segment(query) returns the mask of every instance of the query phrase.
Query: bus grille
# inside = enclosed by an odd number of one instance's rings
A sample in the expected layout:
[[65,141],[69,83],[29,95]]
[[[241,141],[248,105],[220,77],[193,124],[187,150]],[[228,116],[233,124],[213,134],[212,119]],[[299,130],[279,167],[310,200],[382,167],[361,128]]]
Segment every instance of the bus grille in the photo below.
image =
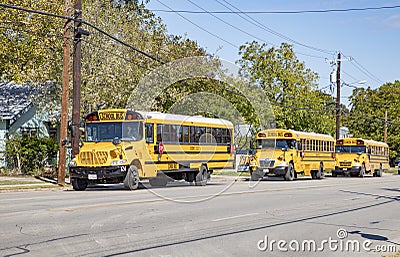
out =
[[275,160],[270,159],[267,159],[263,160],[259,160],[259,166],[262,167],[273,167],[275,163]]
[[340,166],[344,166],[349,167],[351,166],[351,162],[340,162]]
[[106,163],[107,162],[108,152],[106,151],[97,151],[95,152],[81,152],[80,155],[80,159],[82,164],[85,165],[102,165]]

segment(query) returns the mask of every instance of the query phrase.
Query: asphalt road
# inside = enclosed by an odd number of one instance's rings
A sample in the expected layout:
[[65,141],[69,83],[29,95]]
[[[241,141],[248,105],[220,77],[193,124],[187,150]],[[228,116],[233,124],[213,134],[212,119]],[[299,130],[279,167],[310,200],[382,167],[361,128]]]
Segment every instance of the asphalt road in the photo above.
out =
[[[135,191],[127,191],[120,185],[93,187],[83,192],[58,190],[0,193],[0,256],[193,256],[377,256],[388,255],[387,251],[400,250],[400,175],[386,175],[381,178],[368,177],[362,178],[341,177],[316,180],[305,178],[291,182],[269,179],[256,183],[241,179],[214,178],[206,187],[192,186],[184,182],[177,182],[162,188],[147,189],[143,187]],[[376,251],[379,246],[384,252]]]

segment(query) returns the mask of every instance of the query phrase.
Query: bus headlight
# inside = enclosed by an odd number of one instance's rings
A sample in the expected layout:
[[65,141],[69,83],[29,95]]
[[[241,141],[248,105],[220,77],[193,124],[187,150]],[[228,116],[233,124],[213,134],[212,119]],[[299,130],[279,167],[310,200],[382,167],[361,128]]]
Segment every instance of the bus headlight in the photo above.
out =
[[71,160],[69,163],[69,167],[76,167],[77,165],[77,164],[75,160]]
[[118,166],[123,165],[127,163],[127,160],[113,160],[110,164],[110,166]]
[[278,164],[277,167],[287,167],[288,165],[288,163],[286,162],[282,162]]

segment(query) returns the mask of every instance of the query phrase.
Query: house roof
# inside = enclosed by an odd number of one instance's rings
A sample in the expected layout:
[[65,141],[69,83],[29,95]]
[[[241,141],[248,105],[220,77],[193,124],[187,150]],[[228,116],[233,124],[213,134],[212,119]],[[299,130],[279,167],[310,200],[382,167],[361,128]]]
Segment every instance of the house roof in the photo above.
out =
[[23,114],[29,110],[33,105],[33,101],[32,97],[34,94],[35,90],[30,87],[26,85],[22,85],[14,84],[10,82],[0,82],[0,120],[10,120],[11,125],[16,120]]

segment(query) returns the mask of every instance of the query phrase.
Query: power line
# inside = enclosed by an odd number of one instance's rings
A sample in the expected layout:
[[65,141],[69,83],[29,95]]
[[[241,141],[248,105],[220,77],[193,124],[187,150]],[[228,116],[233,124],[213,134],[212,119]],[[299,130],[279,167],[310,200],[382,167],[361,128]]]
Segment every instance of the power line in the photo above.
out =
[[148,11],[159,12],[168,12],[166,13],[173,12],[181,13],[200,14],[210,13],[215,14],[240,14],[238,13],[245,14],[298,14],[315,13],[319,13],[342,12],[363,11],[378,10],[389,9],[393,9],[400,8],[400,5],[397,5],[393,6],[387,6],[371,7],[357,8],[337,9],[315,10],[310,10],[288,11],[231,11],[203,11],[181,10],[170,11],[172,10],[153,9]]
[[[258,40],[266,43],[276,47],[278,48],[278,46],[273,43],[272,43],[252,34],[251,34],[244,30],[224,20],[212,13],[208,12],[208,11],[197,4],[190,0],[186,0],[189,2],[200,9],[204,11],[215,18],[227,25],[245,34]],[[296,52],[296,53],[310,57],[324,59],[324,57],[320,56],[311,55],[298,52]]]
[[244,30],[243,30],[236,26],[220,18],[212,13],[209,12],[203,8],[192,1],[190,0],[186,0],[189,2],[200,9],[204,11],[215,18],[227,25],[247,35],[255,38],[259,40],[269,44],[273,45],[275,44],[266,41],[256,36],[251,34]]
[[384,83],[380,80],[380,79],[370,72],[365,68],[358,62],[353,57],[354,62],[365,71],[374,78],[374,80],[382,84]]
[[189,19],[179,13],[176,12],[170,7],[158,0],[155,1],[159,2],[162,5],[170,10],[170,11],[175,13],[193,25],[207,33],[219,39],[237,49],[239,48],[238,46],[217,35],[207,30],[201,26],[193,22]]
[[365,75],[367,76],[374,81],[378,83],[383,84],[383,82],[373,74],[364,67],[358,62],[357,61],[354,57],[348,57],[344,55],[343,56],[349,59],[351,64],[361,72]]
[[[218,0],[214,0],[232,12],[234,8],[238,13],[237,14],[237,15],[248,22],[274,35],[286,40],[290,42],[310,49],[327,54],[332,54],[336,51],[334,51],[323,49],[318,48],[301,43],[286,36],[280,33],[275,31],[261,23],[247,14],[242,12],[241,10],[225,0],[221,0],[225,3],[222,3]],[[242,15],[246,16],[247,18],[243,17]]]
[[41,11],[28,9],[10,5],[4,4],[0,4],[0,7],[4,7],[4,8],[17,10],[26,12],[39,14],[41,15],[48,16],[56,18],[65,19],[72,21],[76,21],[86,25],[92,28],[123,45],[147,57],[151,59],[161,63],[164,64],[164,62],[153,56],[143,51],[138,49],[127,43],[111,35],[103,30],[88,22],[80,19],[76,19],[72,17],[54,14]]

